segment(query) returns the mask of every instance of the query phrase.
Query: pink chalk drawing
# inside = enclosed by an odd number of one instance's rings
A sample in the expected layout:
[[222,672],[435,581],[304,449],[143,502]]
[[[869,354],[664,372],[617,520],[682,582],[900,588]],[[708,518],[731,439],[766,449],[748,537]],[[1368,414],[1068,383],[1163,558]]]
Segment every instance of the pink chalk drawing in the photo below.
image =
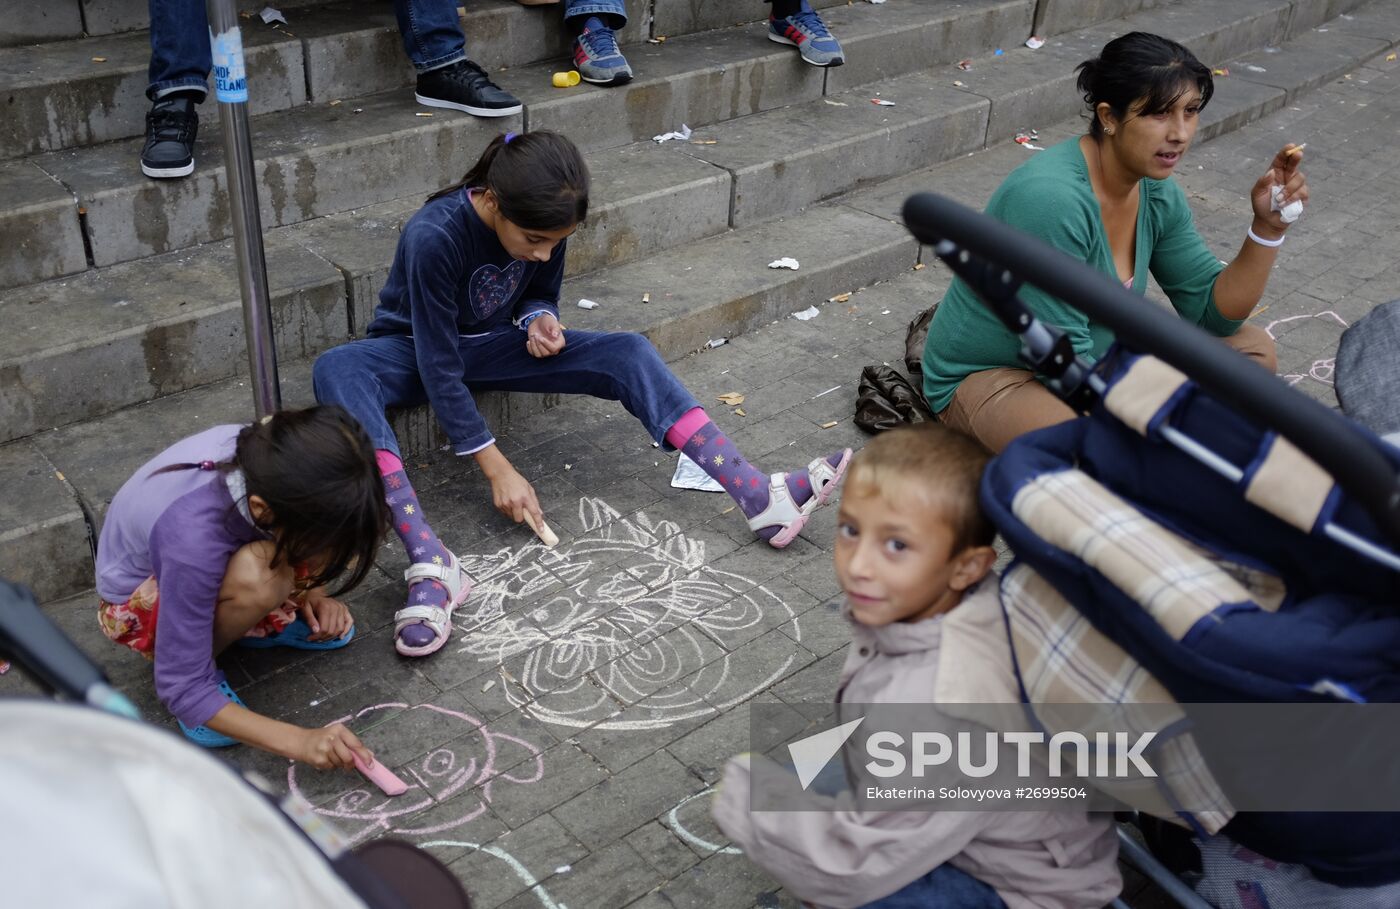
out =
[[[1280,377],[1285,379],[1291,386],[1307,378],[1329,386],[1334,385],[1333,376],[1335,368],[1335,357],[1315,360],[1305,373],[1281,373]],[[1334,311],[1327,310],[1316,314],[1298,315],[1275,320],[1269,323],[1265,329],[1271,339],[1277,340],[1275,327],[1298,321],[1315,319],[1335,322],[1342,329],[1348,328],[1348,323]]]
[[[307,794],[308,787],[322,788],[327,780],[355,780],[351,787],[319,805],[315,811],[331,819],[352,845],[385,833],[401,835],[433,835],[460,828],[485,813],[500,783],[531,784],[543,778],[544,765],[540,747],[514,736],[485,728],[483,721],[467,714],[428,704],[385,703],[367,707],[336,722],[359,720],[377,711],[390,710],[424,711],[437,716],[437,724],[460,724],[460,735],[418,759],[416,763],[395,769],[408,785],[406,793],[390,798],[359,776],[324,774],[297,763],[289,763],[287,778],[288,789],[316,805],[317,799]],[[438,804],[448,803],[453,797],[470,790],[476,796],[459,799],[460,808],[428,823],[415,820],[415,816]]]
[[[655,521],[640,512],[626,517],[598,498],[581,498],[578,512],[583,532],[552,549],[533,543],[488,554],[459,556],[478,583],[464,609],[458,611],[457,653],[499,668],[509,702],[541,721],[575,728],[652,729],[711,714],[742,702],[784,676],[796,655],[741,673],[731,671],[731,650],[762,631],[781,626],[797,642],[801,631],[792,608],[769,588],[740,575],[707,566],[706,542],[688,537],[674,522]],[[625,709],[646,698],[646,710]]]

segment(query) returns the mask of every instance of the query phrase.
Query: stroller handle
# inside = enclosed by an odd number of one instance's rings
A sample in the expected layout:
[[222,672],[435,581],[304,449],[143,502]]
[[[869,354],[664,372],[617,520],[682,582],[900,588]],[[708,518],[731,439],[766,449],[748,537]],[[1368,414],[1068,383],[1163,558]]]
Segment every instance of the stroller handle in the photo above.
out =
[[1400,546],[1400,478],[1372,439],[1336,412],[1284,384],[1163,307],[1142,305],[1142,299],[1100,272],[1041,241],[970,208],[933,193],[919,193],[906,200],[901,216],[915,238],[925,244],[951,243],[989,261],[1070,304],[1113,331],[1129,348],[1156,356],[1190,376],[1208,391],[1264,427],[1277,431],[1328,471],[1340,486],[1366,508],[1390,542]]

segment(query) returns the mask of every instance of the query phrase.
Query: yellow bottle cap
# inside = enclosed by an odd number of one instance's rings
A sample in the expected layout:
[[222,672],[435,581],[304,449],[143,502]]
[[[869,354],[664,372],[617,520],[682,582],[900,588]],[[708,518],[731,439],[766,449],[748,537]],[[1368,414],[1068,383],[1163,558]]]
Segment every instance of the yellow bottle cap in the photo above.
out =
[[556,87],[572,87],[578,85],[580,81],[580,74],[576,71],[571,70],[563,72],[555,72],[552,77],[552,84]]

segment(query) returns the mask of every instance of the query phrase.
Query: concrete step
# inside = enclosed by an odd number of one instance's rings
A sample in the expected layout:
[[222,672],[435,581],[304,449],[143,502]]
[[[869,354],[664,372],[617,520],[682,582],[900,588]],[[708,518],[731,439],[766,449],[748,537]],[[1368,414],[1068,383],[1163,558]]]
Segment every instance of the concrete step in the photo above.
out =
[[[404,89],[342,101],[339,105],[319,104],[255,116],[253,124],[264,228],[272,228],[430,190],[459,177],[491,134],[522,125],[519,117],[485,121],[447,111],[425,112]],[[530,127],[562,130],[587,150],[640,142],[683,123],[701,126],[822,96],[825,71],[802,64],[791,50],[763,40],[760,27],[754,26],[648,45],[634,64],[644,75],[629,86],[607,90],[587,85],[565,93],[548,86],[551,63],[514,69],[502,82],[522,86]],[[180,181],[149,181],[137,168],[140,139],[52,152],[32,158],[34,165],[69,189],[83,212],[93,263],[100,267],[226,238],[231,231],[218,127],[208,121],[196,146],[197,173]],[[932,21],[962,34],[958,47],[994,47],[1029,29],[1030,0],[978,0],[949,9],[913,0],[898,0],[878,8],[867,4],[832,14],[852,17],[843,29],[871,54],[875,18],[881,35],[923,32]],[[926,52],[906,55],[897,67],[909,72],[935,61]],[[62,274],[63,265],[51,260],[28,268],[43,274]],[[0,237],[10,231],[0,214]],[[0,274],[19,267],[0,265]],[[9,255],[0,246],[0,264]],[[30,256],[47,259],[39,249]]]
[[14,4],[12,9],[7,9],[4,27],[0,32],[0,47],[37,43],[79,37],[83,32],[82,11],[78,0],[53,0],[42,4]]
[[[941,85],[936,70],[811,102],[802,109],[766,113],[724,123],[700,134],[721,136],[716,145],[642,143],[588,154],[597,179],[595,216],[571,244],[570,277],[682,248],[733,226],[746,226],[869,181],[890,177],[998,140],[984,130],[1005,99]],[[15,377],[0,392],[17,416],[6,425],[6,438],[16,438],[233,375],[242,368],[237,290],[227,243],[0,294],[0,312],[26,328],[0,340],[0,364],[10,365]],[[309,356],[363,329],[388,269],[401,222],[422,202],[418,194],[269,233],[269,259],[284,356]],[[1385,45],[1385,38],[1359,38],[1353,31],[1381,34],[1391,25],[1370,9],[1342,27],[1304,36],[1309,53],[1266,54],[1269,63],[1291,61],[1269,73],[1236,66],[1239,75],[1221,80],[1220,99],[1208,109],[1207,129],[1235,128],[1284,104],[1290,91],[1277,83],[1313,84]],[[995,65],[991,78],[1022,85],[1015,72],[1042,72],[1042,59],[1028,50]],[[898,95],[903,101],[885,109],[868,102],[872,91]],[[1226,19],[1218,28],[1257,28],[1258,10],[1251,17]],[[807,133],[805,112],[827,119]],[[651,276],[646,292],[666,283]],[[186,279],[192,269],[202,280],[195,286]],[[1009,90],[1013,101],[1022,101],[1020,87]],[[445,122],[475,125],[475,121],[457,118]],[[347,166],[341,179],[354,179]]]
[[[0,49],[0,95],[7,99],[7,117],[0,124],[0,158],[85,146],[143,134],[150,47],[144,0],[141,2],[140,31]],[[290,25],[264,24],[257,16],[241,20],[250,85],[250,113],[254,115],[301,105],[370,94],[411,84],[413,77],[390,4],[376,0],[321,0],[317,5],[284,9]],[[472,0],[461,20],[471,57],[492,70],[558,57],[569,48],[559,7],[524,7],[510,0]],[[647,0],[628,0],[629,24],[620,34],[621,41],[634,44],[647,36]],[[212,102],[203,107],[206,124],[218,121]]]
[[[8,415],[0,441],[89,418],[156,397],[227,378],[244,369],[240,296],[230,240],[0,293],[0,319],[24,328],[0,336],[0,403]],[[423,203],[422,194],[266,232],[265,243],[279,353],[285,359],[310,356],[364,329],[392,260],[401,223]],[[723,232],[728,226],[731,191],[729,175],[707,163],[650,144],[590,153],[597,202],[589,221],[571,241],[567,272],[571,275],[622,263]]]

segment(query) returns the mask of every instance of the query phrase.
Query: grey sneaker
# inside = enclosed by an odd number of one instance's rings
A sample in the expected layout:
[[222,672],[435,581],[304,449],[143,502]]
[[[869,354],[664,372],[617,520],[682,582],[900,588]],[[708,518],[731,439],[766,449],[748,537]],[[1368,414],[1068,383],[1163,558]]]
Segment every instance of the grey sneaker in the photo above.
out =
[[583,80],[600,85],[621,85],[633,79],[633,72],[619,49],[614,31],[596,17],[590,17],[586,21],[583,29],[574,44],[574,56],[575,64]]
[[806,1],[802,0],[799,11],[794,15],[783,17],[770,16],[768,27],[768,38],[772,41],[797,47],[803,60],[813,65],[825,67],[841,66],[844,62],[843,51],[820,17]]

